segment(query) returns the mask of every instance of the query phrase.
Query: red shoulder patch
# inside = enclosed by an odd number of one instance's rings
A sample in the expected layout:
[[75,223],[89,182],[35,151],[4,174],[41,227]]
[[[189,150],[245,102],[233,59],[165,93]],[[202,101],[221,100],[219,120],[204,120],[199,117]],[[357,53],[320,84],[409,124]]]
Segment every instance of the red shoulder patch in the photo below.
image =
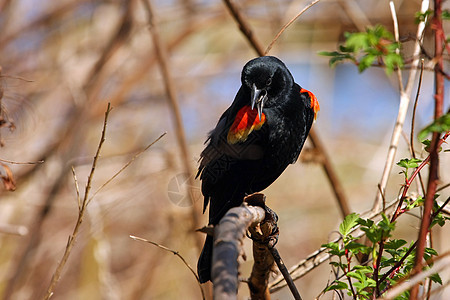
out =
[[317,114],[320,109],[320,106],[318,101],[315,95],[311,92],[305,89],[301,88],[300,93],[308,93],[309,96],[311,100],[310,108],[312,108],[314,112],[314,121],[317,117]]
[[229,144],[234,144],[238,142],[244,142],[247,138],[250,133],[254,130],[259,130],[265,122],[266,118],[263,112],[260,120],[256,109],[253,109],[249,106],[243,106],[238,112],[233,123],[230,128],[227,136],[227,140]]

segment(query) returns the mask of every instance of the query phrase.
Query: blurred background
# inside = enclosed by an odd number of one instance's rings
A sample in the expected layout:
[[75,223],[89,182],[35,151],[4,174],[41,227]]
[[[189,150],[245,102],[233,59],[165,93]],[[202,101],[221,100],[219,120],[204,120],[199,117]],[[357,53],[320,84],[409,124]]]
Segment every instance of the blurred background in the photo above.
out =
[[[105,110],[109,101],[113,108],[109,116],[105,141],[92,183],[92,194],[96,191],[138,153],[165,132],[165,136],[141,155],[121,174],[98,192],[88,206],[78,238],[52,299],[200,299],[201,294],[193,276],[177,257],[151,245],[130,239],[129,235],[139,236],[176,250],[195,268],[200,251],[196,238],[204,236],[192,230],[207,223],[206,216],[200,215],[203,202],[197,181],[188,180],[186,163],[193,173],[208,132],[231,102],[240,85],[240,73],[244,64],[257,55],[243,36],[223,2],[195,0],[153,0],[154,15],[173,79],[187,146],[184,157],[178,141],[174,112],[167,97],[142,1],[62,0],[0,0],[1,138],[0,159],[23,163],[45,161],[32,164],[15,164],[2,161],[1,176],[8,177],[8,171],[14,175],[15,191],[0,187],[0,294],[3,299],[38,299],[43,297],[77,220],[78,210],[76,185],[71,170],[73,166],[82,196],[101,134]],[[343,40],[344,32],[364,31],[367,26],[381,24],[392,32],[393,28],[388,0],[323,0],[306,12],[284,32],[270,52],[284,61],[299,84],[317,95],[322,109],[314,126],[336,171],[351,210],[360,213],[372,208],[386,157],[399,103],[398,83],[394,74],[388,76],[382,68],[371,68],[360,75],[355,65],[343,64],[330,69],[327,57],[317,55],[318,51],[334,51]],[[308,142],[301,161],[289,167],[279,179],[265,191],[269,206],[278,213],[281,233],[278,248],[287,266],[292,266],[335,236],[337,227],[342,218],[330,185]],[[267,46],[282,26],[299,12],[309,1],[283,0],[242,0],[235,3],[263,46]],[[421,4],[420,0],[396,0],[403,56],[409,61],[417,27],[414,16]],[[303,299],[315,298],[333,277],[327,262],[296,282]],[[433,73],[425,71],[419,100],[415,128],[416,132],[433,120]],[[411,241],[417,238],[418,217],[407,215],[399,219],[398,237]],[[390,200],[396,197],[404,178],[399,167],[393,167],[385,198]],[[450,250],[449,228],[434,231],[434,246],[440,253]],[[441,154],[441,186],[450,183],[449,153]],[[252,266],[251,243],[247,239],[245,247],[248,258],[241,268],[243,277],[248,276]],[[395,162],[410,156],[406,139],[401,139]],[[433,54],[432,32],[428,26],[425,35],[424,51]],[[450,299],[449,287],[434,295],[434,299]],[[411,129],[411,107],[403,130],[408,137]],[[273,299],[291,299],[286,289],[273,295]],[[449,87],[446,82],[444,110],[449,108]],[[240,297],[245,300],[249,289],[241,284]],[[441,200],[450,196],[449,188],[441,190]],[[441,274],[444,284],[450,277],[448,270]],[[189,188],[194,190],[193,204],[187,195]],[[427,155],[415,142],[420,157]],[[321,298],[331,299],[331,293]],[[406,81],[407,69],[402,73]]]

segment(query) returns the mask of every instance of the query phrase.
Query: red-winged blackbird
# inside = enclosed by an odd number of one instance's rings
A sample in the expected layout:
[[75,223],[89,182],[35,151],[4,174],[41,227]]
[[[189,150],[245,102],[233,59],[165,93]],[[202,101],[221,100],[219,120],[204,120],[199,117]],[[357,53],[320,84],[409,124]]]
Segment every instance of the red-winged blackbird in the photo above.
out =
[[[215,128],[211,131],[207,140],[207,145],[201,154],[199,170],[197,174],[202,181],[202,192],[204,196],[203,213],[210,202],[209,217],[209,223],[216,225],[228,210],[241,204],[245,195],[260,191],[266,188],[278,178],[288,165],[296,162],[319,108],[318,102],[315,96],[295,83],[293,77],[283,62],[274,57],[266,56],[251,60],[244,66],[241,77],[242,84],[232,104],[221,116]],[[200,282],[204,283],[211,279],[211,265],[213,238],[208,235],[198,262],[198,273]]]

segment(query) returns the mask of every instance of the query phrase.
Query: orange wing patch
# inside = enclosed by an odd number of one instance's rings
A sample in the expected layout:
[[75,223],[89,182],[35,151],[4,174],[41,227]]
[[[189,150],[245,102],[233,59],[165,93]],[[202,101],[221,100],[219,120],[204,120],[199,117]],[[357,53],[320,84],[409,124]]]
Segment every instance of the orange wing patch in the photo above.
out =
[[260,121],[256,108],[252,110],[250,106],[245,106],[239,110],[233,123],[231,126],[227,136],[227,140],[229,144],[234,144],[238,142],[244,142],[247,138],[250,133],[254,130],[259,130],[265,122],[266,118],[264,113],[262,113]]
[[310,97],[311,101],[310,107],[313,109],[314,113],[314,121],[317,117],[317,114],[320,109],[320,106],[318,101],[315,95],[311,92],[305,89],[301,88],[300,93],[308,93],[309,97]]

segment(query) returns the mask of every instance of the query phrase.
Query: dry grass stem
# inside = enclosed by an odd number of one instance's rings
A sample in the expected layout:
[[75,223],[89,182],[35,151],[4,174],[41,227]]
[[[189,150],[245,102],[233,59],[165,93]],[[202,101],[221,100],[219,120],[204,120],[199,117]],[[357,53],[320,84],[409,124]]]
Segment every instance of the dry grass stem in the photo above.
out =
[[[192,204],[190,209],[192,220],[192,232],[194,233],[196,229],[200,227],[200,219],[198,207],[195,203],[194,179],[190,161],[190,155],[186,139],[185,129],[183,124],[181,112],[177,96],[175,83],[169,67],[169,60],[167,56],[167,51],[160,37],[159,30],[155,17],[153,8],[150,0],[142,0],[147,13],[147,18],[155,52],[159,65],[160,71],[163,77],[164,85],[169,104],[176,133],[178,145],[181,153],[181,157],[185,173],[187,174],[188,186],[188,193]],[[194,234],[194,235],[199,252],[203,244],[203,239],[201,236]]]
[[162,133],[159,137],[137,153],[117,172],[104,183],[96,190],[88,201],[88,203],[96,196],[98,192],[99,192],[112,181],[119,175],[128,167],[143,153],[156,143],[168,133],[166,132]]
[[102,132],[99,144],[95,155],[93,161],[90,173],[86,184],[84,196],[80,206],[77,220],[71,236],[69,236],[65,250],[62,258],[55,271],[53,275],[45,296],[44,297],[45,300],[50,299],[52,296],[55,288],[59,281],[62,272],[66,264],[76,240],[77,236],[83,220],[85,210],[87,206],[88,202],[91,185],[94,175],[101,149],[105,141],[107,123],[109,114],[112,109],[109,102],[107,108],[105,115]]
[[2,162],[10,164],[27,165],[41,164],[44,163],[44,160],[42,160],[34,162],[21,162],[13,161],[5,159],[1,159],[0,157],[0,162]]
[[[401,89],[400,97],[400,101],[398,113],[391,139],[389,148],[383,172],[380,181],[381,190],[385,190],[394,162],[402,129],[406,116],[410,100],[410,96],[414,84],[418,66],[420,59],[421,44],[426,21],[424,21],[419,23],[417,30],[413,53],[411,57],[415,57],[412,62],[407,83],[403,91]],[[383,198],[378,190],[373,206],[374,211],[378,211]],[[429,4],[429,0],[422,0],[421,11],[423,13],[428,10]]]
[[314,0],[309,4],[304,7],[299,13],[283,26],[280,31],[279,31],[266,49],[264,53],[264,55],[267,55],[269,53],[273,46],[284,31],[298,18],[305,12],[314,5],[320,1],[321,0]]
[[182,255],[180,255],[178,251],[173,250],[157,243],[143,238],[131,235],[129,237],[133,239],[133,240],[145,242],[153,245],[158,247],[159,248],[172,253],[177,256],[190,271],[194,276],[195,277],[202,295],[202,299],[206,299],[205,296],[204,292],[199,281],[198,275],[197,274],[193,268],[189,265]]

